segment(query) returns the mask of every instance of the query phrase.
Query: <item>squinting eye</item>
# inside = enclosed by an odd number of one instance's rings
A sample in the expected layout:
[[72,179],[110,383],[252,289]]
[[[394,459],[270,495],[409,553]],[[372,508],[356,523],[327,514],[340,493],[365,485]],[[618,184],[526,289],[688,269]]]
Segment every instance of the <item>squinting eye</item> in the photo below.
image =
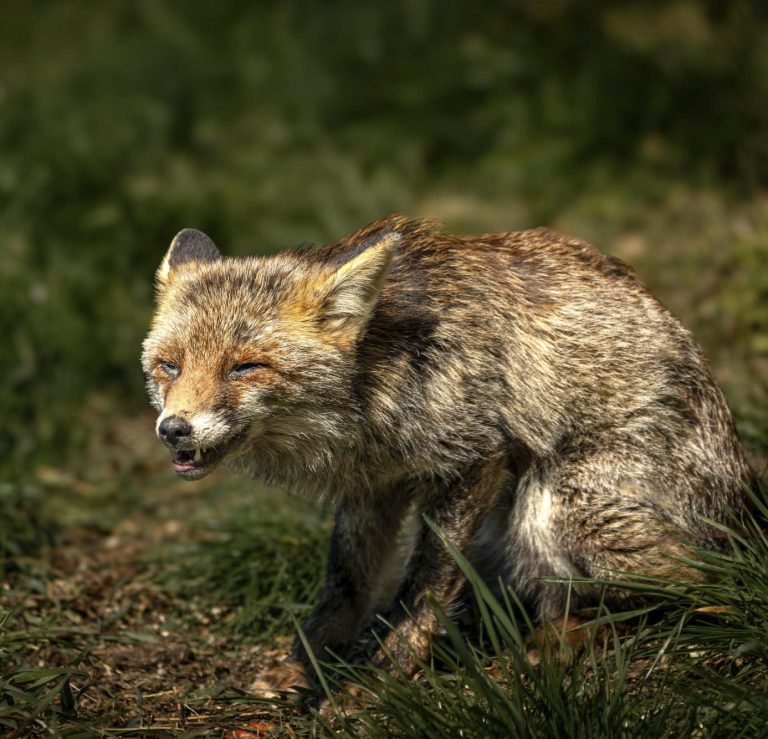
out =
[[170,361],[162,360],[158,363],[162,369],[169,377],[174,378],[178,377],[180,370],[178,365]]
[[268,367],[263,363],[246,362],[248,363],[235,364],[230,370],[229,373],[230,377],[237,377],[245,375],[257,370]]

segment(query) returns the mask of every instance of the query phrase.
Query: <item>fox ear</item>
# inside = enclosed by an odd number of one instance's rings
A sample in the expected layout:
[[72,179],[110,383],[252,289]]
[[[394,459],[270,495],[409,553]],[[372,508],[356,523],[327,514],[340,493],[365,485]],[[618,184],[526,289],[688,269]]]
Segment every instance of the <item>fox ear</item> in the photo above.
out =
[[156,274],[157,285],[161,288],[165,287],[171,280],[174,272],[179,266],[187,263],[213,261],[220,259],[222,255],[211,239],[201,231],[192,228],[188,228],[179,232],[174,238]]
[[324,323],[332,332],[344,334],[354,342],[360,337],[367,323],[400,242],[399,234],[392,232],[382,232],[345,255],[337,262],[338,266],[324,282],[321,288],[322,300],[321,316]]

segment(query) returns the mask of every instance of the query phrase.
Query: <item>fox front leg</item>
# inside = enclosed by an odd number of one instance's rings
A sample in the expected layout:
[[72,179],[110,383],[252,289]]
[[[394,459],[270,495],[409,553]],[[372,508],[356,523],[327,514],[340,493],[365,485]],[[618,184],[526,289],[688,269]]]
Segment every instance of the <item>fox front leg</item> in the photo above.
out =
[[[384,646],[373,658],[374,663],[393,672],[412,675],[418,670],[418,662],[429,657],[430,639],[440,633],[441,629],[438,617],[430,605],[431,598],[445,610],[449,608],[464,584],[464,577],[456,561],[432,528],[423,524],[406,578],[397,596],[409,612],[410,616],[403,614],[384,641]],[[434,492],[424,507],[423,513],[433,520],[460,552],[466,555],[481,524],[509,482],[510,475],[505,455],[499,455],[474,466],[459,480]]]
[[[407,507],[407,499],[402,493],[388,491],[375,496],[364,496],[343,501],[336,512],[329,550],[324,589],[316,606],[302,626],[306,640],[318,659],[326,658],[328,649],[341,654],[354,641],[359,629],[371,606],[371,596],[383,563],[396,540],[398,531]],[[307,652],[297,636],[293,655],[300,661],[308,662]]]
[[[317,604],[302,626],[302,630],[312,652],[318,660],[328,659],[328,650],[342,655],[356,637],[359,629],[371,606],[371,595],[386,556],[397,539],[397,533],[408,507],[407,491],[386,490],[375,495],[364,495],[343,500],[336,512],[329,550],[324,588]],[[312,673],[311,661],[302,640],[297,636],[290,656],[262,673],[250,688],[266,696],[310,686]]]

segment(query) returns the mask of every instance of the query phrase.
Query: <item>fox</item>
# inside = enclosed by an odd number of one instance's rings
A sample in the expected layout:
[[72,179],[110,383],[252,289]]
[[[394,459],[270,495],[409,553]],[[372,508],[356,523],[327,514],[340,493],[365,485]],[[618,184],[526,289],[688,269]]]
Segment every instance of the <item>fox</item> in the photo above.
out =
[[631,574],[683,581],[702,580],[705,571],[695,566],[697,551],[723,547],[721,527],[746,507],[755,484],[726,401],[701,350],[681,323],[653,296],[630,266],[584,242],[543,228],[466,236],[450,235],[434,222],[393,214],[326,246],[288,249],[269,256],[224,257],[207,234],[188,228],[175,235],[156,274],[157,305],[141,355],[149,396],[158,414],[155,433],[170,450],[172,469],[186,480],[199,480],[221,464],[335,507],[323,589],[287,659],[253,683],[278,690],[307,686],[313,678],[310,655],[348,654],[377,607],[376,594],[409,516],[416,515],[416,529],[396,573],[392,603],[401,605],[371,663],[399,674],[413,675],[442,629],[434,603],[450,614],[467,584],[459,565],[444,544],[443,536],[489,580],[513,589],[542,627],[599,601],[621,608],[638,596],[620,587]]

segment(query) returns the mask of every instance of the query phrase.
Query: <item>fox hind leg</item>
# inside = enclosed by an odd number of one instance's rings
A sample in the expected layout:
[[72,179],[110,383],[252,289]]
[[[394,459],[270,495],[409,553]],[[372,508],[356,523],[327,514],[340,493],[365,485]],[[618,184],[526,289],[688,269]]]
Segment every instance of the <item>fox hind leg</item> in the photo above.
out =
[[[622,581],[633,575],[648,576],[677,581],[701,581],[704,573],[685,560],[692,560],[694,546],[699,543],[700,533],[690,521],[694,518],[680,500],[680,488],[668,489],[674,480],[673,470],[661,470],[656,482],[651,474],[633,478],[629,471],[635,469],[651,470],[654,463],[638,455],[627,464],[627,456],[605,454],[529,470],[521,482],[512,518],[509,552],[510,585],[530,603],[543,627],[571,617],[582,607],[603,602],[614,608],[634,607],[640,599],[636,593],[621,588]],[[569,577],[599,580],[595,585],[568,582]]]
[[[450,611],[465,582],[459,566],[439,536],[431,527],[424,523],[419,531],[407,575],[400,588],[398,598],[404,605],[409,615],[401,611],[384,643],[384,648],[374,655],[373,663],[409,675],[416,671],[419,660],[429,656],[430,639],[442,632],[439,619],[430,602],[431,598],[444,610]],[[491,459],[479,462],[460,479],[433,492],[424,503],[423,514],[430,518],[460,552],[468,554],[478,530],[499,497],[509,485],[510,475],[505,454],[501,454]]]

